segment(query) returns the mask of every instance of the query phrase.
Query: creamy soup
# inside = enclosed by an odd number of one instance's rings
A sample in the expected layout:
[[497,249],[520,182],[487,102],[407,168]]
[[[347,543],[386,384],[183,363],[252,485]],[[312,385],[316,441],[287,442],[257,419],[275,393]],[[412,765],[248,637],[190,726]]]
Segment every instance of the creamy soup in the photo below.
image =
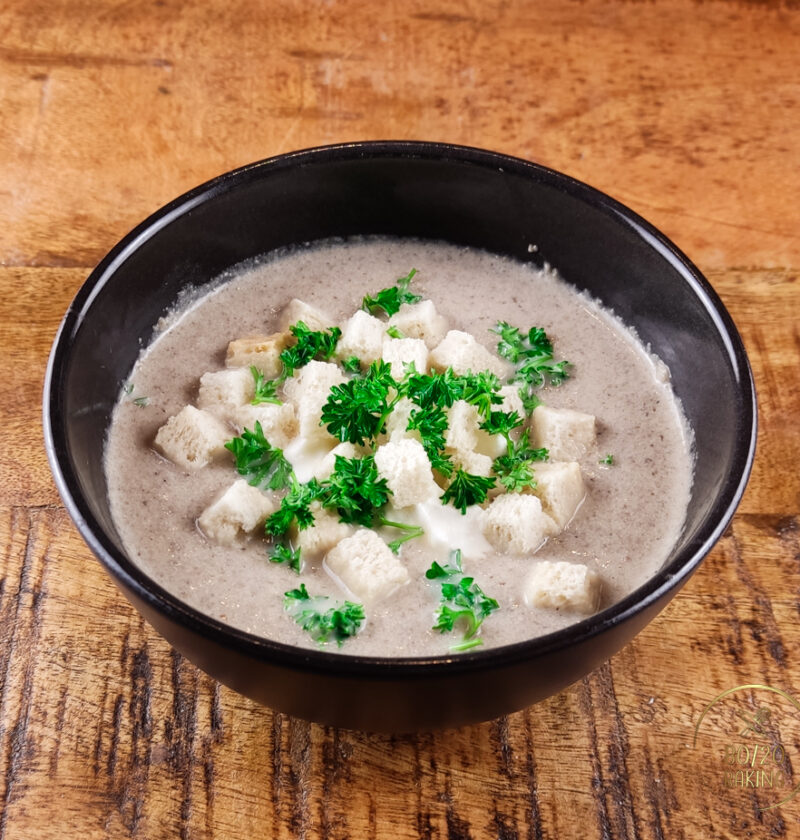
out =
[[[601,583],[599,609],[612,604],[645,582],[664,563],[682,528],[692,480],[691,437],[669,383],[668,370],[612,315],[551,273],[481,252],[447,245],[393,240],[367,240],[302,248],[241,270],[164,321],[154,343],[143,352],[123,390],[108,437],[105,462],[114,519],[129,556],[159,584],[192,607],[244,631],[296,646],[319,646],[284,607],[284,594],[304,584],[313,596],[327,596],[332,606],[354,598],[320,556],[306,558],[301,573],[269,560],[263,527],[230,545],[220,545],[197,525],[202,514],[238,476],[228,452],[201,469],[186,469],[163,457],[153,446],[159,429],[187,405],[197,404],[199,379],[205,372],[225,369],[228,342],[243,336],[276,333],[282,308],[296,297],[326,313],[333,323],[344,324],[364,299],[416,269],[411,289],[432,302],[450,329],[467,332],[494,353],[499,337],[490,330],[500,321],[522,328],[543,327],[554,345],[556,358],[570,361],[569,378],[558,386],[546,385],[536,394],[545,406],[578,411],[596,417],[596,442],[578,457],[586,495],[570,522],[528,557],[488,546],[477,523],[481,505],[463,515],[451,506],[440,512],[429,504],[422,512],[392,511],[399,520],[422,523],[424,534],[404,543],[397,554],[409,578],[386,598],[365,605],[365,620],[359,632],[340,647],[329,641],[325,649],[361,655],[396,656],[446,654],[464,635],[432,629],[441,600],[441,580],[425,578],[432,563],[449,564],[451,549],[461,549],[463,569],[498,606],[482,623],[478,636],[486,647],[517,642],[564,627],[587,616],[556,604],[538,605],[524,594],[532,568],[543,561],[585,565]],[[284,451],[304,481],[302,458],[290,444]],[[398,535],[390,529],[380,529],[386,542]]]

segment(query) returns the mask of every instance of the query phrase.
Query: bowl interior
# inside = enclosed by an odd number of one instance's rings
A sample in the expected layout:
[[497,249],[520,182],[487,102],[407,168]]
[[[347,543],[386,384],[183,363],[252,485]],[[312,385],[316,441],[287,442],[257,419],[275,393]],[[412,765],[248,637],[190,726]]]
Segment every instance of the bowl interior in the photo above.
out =
[[153,326],[189,285],[200,286],[234,265],[276,248],[335,236],[366,235],[407,236],[473,246],[535,264],[551,263],[571,284],[592,294],[613,310],[670,366],[674,387],[696,435],[696,473],[686,528],[661,574],[677,574],[697,562],[731,516],[749,470],[754,440],[753,394],[749,368],[736,330],[710,287],[678,251],[650,226],[609,198],[573,180],[536,165],[480,151],[429,144],[375,143],[336,147],[284,156],[221,177],[166,206],[124,239],[94,271],[67,314],[52,357],[45,398],[52,458],[62,473],[62,485],[99,545],[121,565],[128,564],[110,515],[102,461],[103,445],[115,400],[142,347],[152,338]]

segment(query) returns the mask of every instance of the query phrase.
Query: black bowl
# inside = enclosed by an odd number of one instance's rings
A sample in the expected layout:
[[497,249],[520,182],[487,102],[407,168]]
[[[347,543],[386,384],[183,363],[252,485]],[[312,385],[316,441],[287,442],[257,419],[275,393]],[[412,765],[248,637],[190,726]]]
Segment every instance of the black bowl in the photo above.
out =
[[[170,203],[128,234],[92,272],[64,318],[49,360],[44,397],[44,420],[47,452],[61,497],[84,539],[134,606],[177,649],[204,670],[236,690],[285,713],[337,726],[395,732],[454,726],[490,719],[535,703],[585,675],[617,651],[658,614],[698,566],[730,521],[749,476],[756,440],[755,394],[748,361],[736,328],[710,285],[670,241],[637,215],[605,195],[569,177],[531,163],[490,152],[435,143],[371,142],[335,146],[283,155],[223,175]],[[540,264],[547,261],[577,288],[586,290],[616,312],[670,366],[674,386],[696,435],[696,470],[686,529],[662,569],[635,592],[597,615],[549,635],[513,645],[450,656],[384,659],[293,648],[241,632],[195,611],[158,586],[126,557],[110,514],[102,462],[104,441],[115,401],[141,349],[152,338],[154,325],[188,284],[201,285],[233,265],[273,249],[312,240],[353,235],[390,235],[449,241]]]

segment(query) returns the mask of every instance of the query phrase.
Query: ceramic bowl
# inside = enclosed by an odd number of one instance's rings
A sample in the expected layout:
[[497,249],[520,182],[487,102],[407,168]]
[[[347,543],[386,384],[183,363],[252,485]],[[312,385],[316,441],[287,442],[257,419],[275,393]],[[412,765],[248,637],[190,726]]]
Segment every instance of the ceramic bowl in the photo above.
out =
[[[568,686],[608,659],[659,613],[696,569],[730,521],[748,478],[756,440],[755,392],[747,357],[732,320],[706,279],[666,237],[617,201],[570,177],[529,162],[478,149],[423,142],[362,142],[284,154],[222,175],[166,205],[122,239],[91,273],[63,320],[49,359],[44,396],[44,418],[47,452],[60,494],[83,538],[128,599],[177,650],[221,682],[281,712],[336,726],[393,732],[456,726],[489,719],[526,707]],[[660,571],[629,596],[596,615],[550,635],[503,647],[438,657],[385,659],[294,648],[238,631],[187,606],[155,583],[127,558],[110,513],[102,461],[104,442],[114,404],[142,346],[150,342],[155,324],[188,284],[201,285],[237,263],[278,248],[325,238],[355,235],[385,235],[441,240],[480,248],[528,262],[553,264],[567,280],[613,309],[670,366],[674,387],[695,434],[697,468],[684,532]]]

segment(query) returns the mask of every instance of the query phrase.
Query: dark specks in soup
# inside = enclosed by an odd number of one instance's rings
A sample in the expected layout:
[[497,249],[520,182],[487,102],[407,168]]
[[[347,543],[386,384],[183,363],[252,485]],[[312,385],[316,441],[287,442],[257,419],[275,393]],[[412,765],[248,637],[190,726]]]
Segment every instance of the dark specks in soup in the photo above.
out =
[[[241,271],[167,320],[154,342],[143,352],[121,394],[108,438],[105,459],[113,515],[129,556],[160,585],[201,612],[253,634],[288,644],[378,656],[429,655],[516,642],[555,630],[610,605],[643,583],[661,567],[681,531],[692,479],[691,436],[669,384],[668,372],[614,316],[549,272],[456,246],[396,240],[369,240],[304,247]],[[453,403],[428,405],[431,422],[439,422],[440,437],[408,420],[425,405],[388,386],[383,405],[393,404],[374,437],[342,441],[319,422],[321,405],[340,387],[345,425],[355,410],[347,402],[369,376],[376,343],[397,384],[411,376],[403,362],[413,358],[417,374],[455,369]],[[343,333],[329,359],[323,353],[274,386],[275,402],[251,406],[256,381],[249,364],[292,347],[297,338],[286,330],[286,306],[302,300],[311,331],[339,327]],[[219,444],[253,430],[259,416],[264,437],[294,473],[269,489],[275,469],[254,489],[237,471],[233,453]],[[551,364],[568,359],[567,378],[557,385],[544,366],[544,385],[535,392],[540,407],[521,404],[518,393],[525,380],[507,384],[536,352],[527,333],[540,326],[553,346]],[[393,285],[416,268],[407,290],[433,305],[405,302],[396,316],[361,310],[363,298]],[[361,488],[386,487],[386,501],[350,523],[339,484],[354,470]],[[295,518],[282,533],[274,518],[291,486],[315,488],[308,508],[317,527],[301,530]],[[479,365],[499,378],[483,402],[469,393],[466,369]],[[498,322],[518,328],[525,356],[498,355]],[[280,377],[267,360],[261,381]],[[503,414],[511,431],[490,433]]]

